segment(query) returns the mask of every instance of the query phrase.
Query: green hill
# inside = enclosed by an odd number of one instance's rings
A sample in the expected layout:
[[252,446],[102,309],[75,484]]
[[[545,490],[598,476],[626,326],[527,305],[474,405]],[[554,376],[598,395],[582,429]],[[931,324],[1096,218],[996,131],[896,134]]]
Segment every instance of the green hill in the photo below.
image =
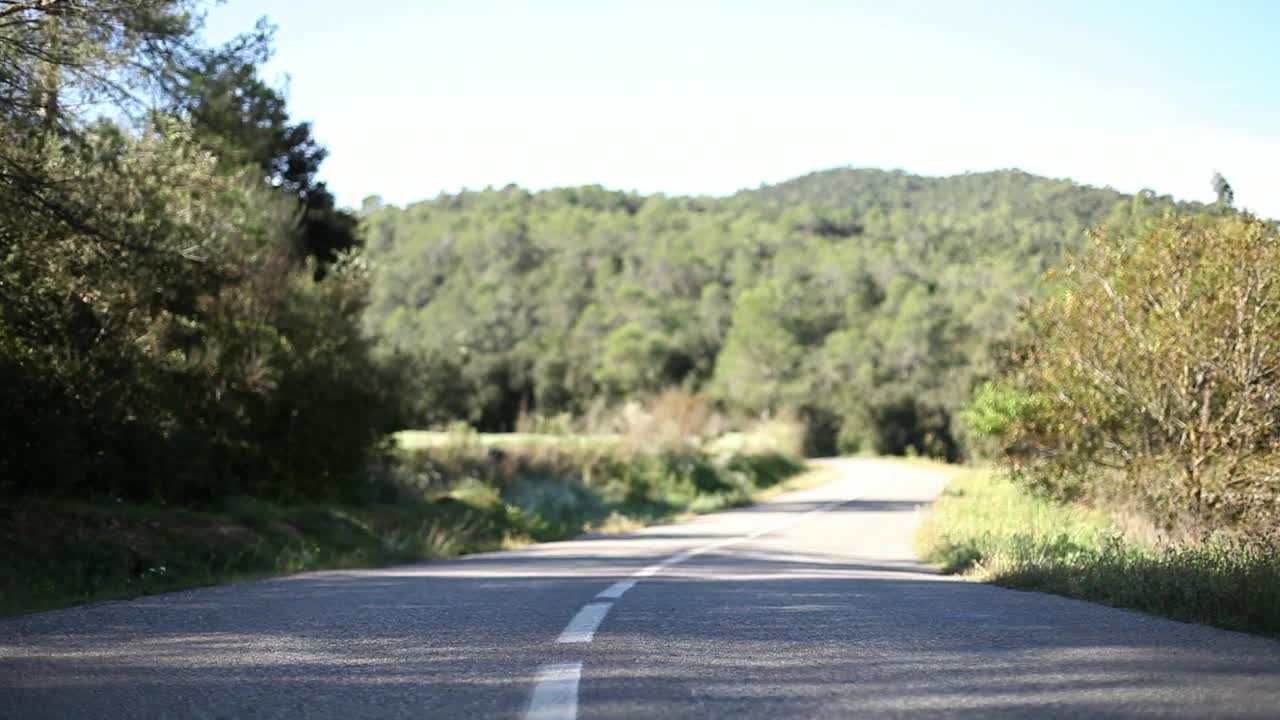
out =
[[367,202],[362,218],[374,271],[369,323],[388,345],[420,356],[429,372],[417,392],[434,422],[463,418],[486,430],[509,430],[520,413],[584,415],[605,406],[674,386],[708,394],[730,414],[798,413],[808,424],[813,451],[920,452],[953,458],[964,453],[964,441],[951,422],[978,379],[990,372],[989,348],[1010,332],[1020,302],[1035,293],[1040,276],[1093,225],[1130,221],[1174,206],[1170,199],[1147,192],[1137,197],[1011,170],[936,178],[882,170],[832,169],[723,198],[646,196],[589,186],[532,193],[516,187],[440,196],[402,208]]

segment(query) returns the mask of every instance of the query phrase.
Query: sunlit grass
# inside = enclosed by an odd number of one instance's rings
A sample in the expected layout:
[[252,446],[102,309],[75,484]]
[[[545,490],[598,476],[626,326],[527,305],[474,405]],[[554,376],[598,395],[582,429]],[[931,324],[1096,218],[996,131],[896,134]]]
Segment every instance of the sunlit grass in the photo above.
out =
[[1104,511],[1056,504],[1029,494],[998,472],[981,469],[968,471],[954,478],[921,524],[916,537],[917,551],[946,571],[1013,588],[1046,591],[1164,615],[1172,618],[1280,636],[1280,555],[1274,547],[1218,538],[1199,545],[1159,546],[1126,538]]
[[462,443],[473,443],[484,447],[513,448],[544,445],[563,445],[579,447],[615,444],[621,442],[622,437],[618,435],[584,434],[499,433],[463,433],[444,431],[407,430],[394,433],[394,439],[399,447],[406,450],[440,447]]

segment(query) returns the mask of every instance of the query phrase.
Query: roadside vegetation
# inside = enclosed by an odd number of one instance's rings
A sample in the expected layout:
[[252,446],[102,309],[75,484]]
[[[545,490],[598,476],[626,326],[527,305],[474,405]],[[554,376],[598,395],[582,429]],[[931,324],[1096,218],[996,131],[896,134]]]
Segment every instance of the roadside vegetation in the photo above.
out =
[[1219,178],[1220,207],[1201,215],[1176,215],[1092,232],[1090,242],[1049,277],[1049,292],[1032,306],[1000,376],[979,390],[967,417],[975,430],[987,437],[1004,465],[1000,473],[972,472],[953,483],[920,534],[922,552],[951,572],[967,572],[1004,585],[1062,593],[1189,620],[1268,634],[1280,634],[1280,426],[1280,235],[1275,224],[1230,209],[1230,188]]
[[808,471],[797,457],[779,453],[715,454],[694,447],[627,450],[612,446],[516,446],[496,452],[477,435],[475,441],[407,451],[370,483],[371,498],[358,503],[282,503],[241,496],[196,508],[127,502],[104,504],[35,499],[5,507],[0,517],[0,540],[8,549],[0,563],[0,613],[9,614],[306,570],[365,567],[446,557],[592,533],[620,532],[689,515],[744,505],[766,497],[765,492],[802,487],[823,478],[821,471]]
[[[271,573],[434,557],[645,522],[747,502],[755,492],[802,469],[795,452],[711,449],[711,436],[730,427],[690,429],[704,403],[698,395],[672,395],[664,430],[630,423],[625,446],[592,437],[570,446],[563,422],[529,413],[530,432],[563,438],[544,447],[495,447],[474,435],[426,448],[400,448],[392,432],[424,425],[433,401],[422,384],[439,370],[425,358],[400,352],[365,330],[370,278],[358,217],[340,209],[316,174],[326,154],[305,123],[291,118],[285,93],[261,81],[257,69],[271,53],[271,28],[264,23],[220,47],[201,41],[201,3],[194,0],[8,2],[0,28],[0,455],[0,608],[12,612]],[[640,402],[617,404],[639,418],[652,415]]]
[[530,192],[514,186],[448,195],[398,208],[370,196],[358,212],[341,209],[318,175],[327,151],[258,70],[271,55],[272,29],[265,21],[220,47],[203,42],[200,0],[8,1],[0,25],[0,525],[0,606],[15,611],[268,573],[410,560],[617,528],[745,503],[799,470],[802,454],[871,453],[962,459],[995,454],[1035,500],[1141,518],[1141,540],[1234,573],[1275,551],[1280,515],[1280,254],[1274,225],[1231,210],[1230,187],[1218,177],[1219,203],[1209,208],[1144,191],[1133,196],[1010,170],[940,178],[844,167],[721,198],[648,196],[591,186]]
[[[36,497],[6,505],[0,515],[0,540],[9,550],[0,560],[0,613],[8,614],[309,570],[366,567],[445,557],[595,533],[623,532],[654,523],[746,504],[824,480],[823,471],[809,471],[791,446],[799,431],[776,421],[752,426],[728,447],[712,432],[724,421],[710,413],[654,418],[654,410],[706,406],[697,398],[676,398],[669,394],[665,403],[627,411],[637,425],[630,431],[593,444],[583,435],[489,436],[461,427],[423,444],[394,449],[362,476],[361,499],[343,502],[286,502],[236,495],[214,503],[184,506],[130,501],[94,502]],[[681,436],[650,433],[655,427],[682,428]]]
[[922,524],[915,541],[921,556],[949,571],[1007,587],[1060,594],[1148,612],[1182,620],[1280,637],[1280,557],[1271,546],[1225,537],[1194,544],[1169,544],[1154,538],[1143,540],[1121,519],[1104,510],[1058,503],[1034,494],[1011,480],[1003,471],[973,468],[951,481]]
[[1198,209],[1148,191],[1137,196],[1009,171],[931,178],[877,170],[844,168],[824,171],[724,198],[642,195],[589,186],[532,192],[513,186],[447,195],[399,207],[369,197],[359,213],[372,270],[368,327],[385,345],[424,364],[412,394],[420,400],[426,428],[462,421],[486,432],[511,432],[530,417],[588,421],[631,400],[678,388],[706,395],[727,413],[751,416],[790,414],[804,422],[806,449],[812,453],[916,454],[955,460],[977,450],[958,414],[969,403],[975,385],[989,376],[1000,353],[992,351],[1016,326],[1019,303],[1037,294],[1043,272],[1081,244],[1087,227],[1159,216],[1172,208]]
[[271,30],[265,24],[217,48],[200,43],[200,3],[189,0],[130,0],[126,2],[7,2],[0,28],[0,405],[4,408],[0,462],[0,500],[35,497],[198,506],[242,495],[273,501],[349,502],[358,498],[363,470],[385,447],[384,437],[410,420],[399,394],[410,366],[377,350],[361,325],[369,286],[354,215],[334,208],[334,198],[315,177],[325,154],[306,123],[290,119],[283,93],[258,79],[256,67],[270,55]]

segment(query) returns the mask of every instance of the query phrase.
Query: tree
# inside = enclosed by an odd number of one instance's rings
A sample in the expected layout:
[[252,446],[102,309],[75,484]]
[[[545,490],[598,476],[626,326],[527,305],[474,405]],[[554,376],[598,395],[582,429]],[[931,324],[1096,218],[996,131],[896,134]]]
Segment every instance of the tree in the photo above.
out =
[[223,47],[187,53],[171,72],[177,79],[169,84],[171,111],[187,119],[219,158],[224,168],[233,169],[245,164],[259,169],[268,185],[296,199],[298,207],[294,236],[295,252],[299,259],[316,259],[318,276],[343,253],[360,245],[356,216],[337,208],[334,196],[315,178],[328,151],[314,138],[310,122],[291,122],[285,93],[269,86],[258,76],[258,66],[270,57],[270,45],[274,29],[262,20],[253,33],[246,34]]
[[628,397],[659,389],[659,380],[663,367],[663,362],[670,349],[669,344],[663,336],[649,332],[639,322],[631,321],[613,330],[605,340],[604,354],[593,379],[612,397]]
[[[324,283],[312,280],[321,265],[293,252],[299,201],[263,182],[263,170],[240,160],[218,162],[209,133],[193,127],[188,117],[155,110],[142,100],[177,88],[178,69],[209,53],[195,39],[194,4],[178,0],[61,0],[0,4],[0,390],[0,402],[7,410],[0,433],[0,496],[130,497],[161,502],[206,502],[242,492],[292,499],[358,497],[363,472],[382,435],[402,422],[399,365],[375,354],[361,322],[368,289],[363,264],[351,255],[336,258]],[[238,148],[228,141],[219,151],[233,157]],[[115,118],[91,120],[84,108]],[[216,52],[222,59],[236,55],[235,47]]]
[[1217,203],[1219,207],[1224,209],[1232,207],[1234,202],[1234,191],[1224,176],[1215,171],[1211,183],[1217,199]]
[[[1275,409],[1280,393],[1280,238],[1274,225],[1243,214],[1192,217],[1169,215],[1136,234],[1093,233],[1090,245],[1052,277],[1056,293],[1030,310],[1028,336],[1004,385],[984,392],[976,417],[988,427],[1005,431],[1007,450],[1028,481],[1058,495],[1117,495],[1135,499],[1169,526],[1191,517],[1201,528],[1225,522],[1275,521],[1280,500],[1280,416]],[[1118,473],[1123,483],[1109,482]]]
[[517,413],[582,413],[601,402],[620,402],[672,386],[707,394],[730,413],[759,413],[786,406],[811,422],[813,447],[854,447],[955,457],[967,450],[951,423],[975,385],[993,371],[989,346],[1007,337],[1016,325],[1018,304],[1038,292],[1042,272],[1083,241],[1084,228],[1101,223],[1137,225],[1175,205],[1167,196],[1134,197],[1012,171],[939,178],[849,169],[823,172],[727,198],[640,196],[590,187],[530,192],[515,187],[458,193],[400,207],[370,202],[361,213],[375,270],[369,325],[390,347],[455,363],[466,381],[436,388],[431,396],[457,398],[464,419],[483,422],[488,430],[513,426]]
[[736,305],[724,349],[718,357],[713,384],[714,393],[721,398],[732,398],[734,404],[749,411],[768,415],[788,407],[794,407],[805,392],[806,380],[801,370],[806,351],[798,342],[780,290],[772,284],[765,284],[741,293]]

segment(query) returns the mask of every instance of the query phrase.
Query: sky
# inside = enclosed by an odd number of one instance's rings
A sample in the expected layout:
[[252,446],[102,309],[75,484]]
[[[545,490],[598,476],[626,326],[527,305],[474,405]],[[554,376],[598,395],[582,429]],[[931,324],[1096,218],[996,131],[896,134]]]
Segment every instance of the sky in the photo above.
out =
[[248,29],[263,15],[276,25],[276,54],[262,72],[273,85],[286,85],[293,118],[308,121],[331,153],[320,174],[343,205],[356,206],[369,194],[399,205],[448,192],[514,183],[533,189],[588,184],[649,193],[721,195],[835,166],[880,167],[933,175],[1011,168],[1132,192],[1148,187],[1184,199],[1213,200],[1211,176],[1220,171],[1235,188],[1237,204],[1269,217],[1280,216],[1280,2],[989,1],[913,2],[702,0],[511,0],[231,0],[209,10],[205,35],[216,43]]

